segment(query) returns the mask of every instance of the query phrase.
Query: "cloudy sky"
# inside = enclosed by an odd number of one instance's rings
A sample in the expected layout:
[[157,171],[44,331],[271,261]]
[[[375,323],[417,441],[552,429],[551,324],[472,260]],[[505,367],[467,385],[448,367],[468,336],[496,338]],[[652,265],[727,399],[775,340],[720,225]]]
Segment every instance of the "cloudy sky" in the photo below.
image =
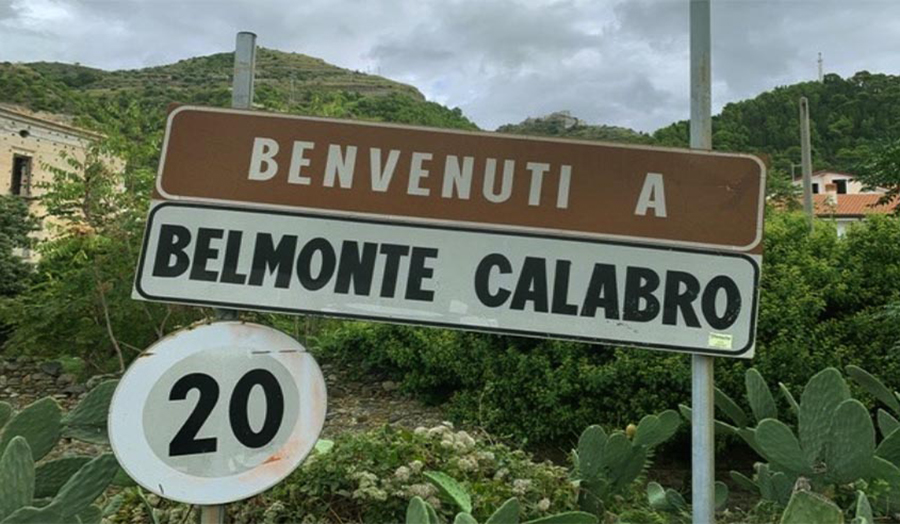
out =
[[[0,61],[65,61],[108,69],[139,68],[232,49],[236,30],[256,31],[261,46],[312,55],[342,67],[373,72],[417,86],[430,100],[459,107],[483,129],[566,108],[588,122],[627,126],[648,131],[688,116],[688,0],[223,0],[0,0]],[[772,87],[817,78],[816,53],[823,52],[825,71],[848,76],[859,70],[900,74],[900,0],[713,0],[713,100],[715,112],[727,102],[753,96]]]

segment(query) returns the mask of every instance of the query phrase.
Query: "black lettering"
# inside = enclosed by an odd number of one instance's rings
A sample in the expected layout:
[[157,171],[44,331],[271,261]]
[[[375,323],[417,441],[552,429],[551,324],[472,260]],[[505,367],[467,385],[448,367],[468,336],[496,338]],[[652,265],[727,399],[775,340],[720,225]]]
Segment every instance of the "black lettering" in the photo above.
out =
[[[229,419],[232,431],[237,440],[247,447],[255,449],[260,448],[270,443],[275,437],[282,424],[284,416],[284,395],[276,377],[268,370],[259,368],[250,371],[241,378],[235,386],[229,405]],[[254,431],[249,422],[249,412],[248,408],[250,393],[255,386],[261,386],[266,400],[266,409],[263,424],[259,431]]]
[[217,441],[216,437],[195,438],[216,405],[219,395],[219,386],[215,379],[208,375],[201,373],[191,373],[182,377],[174,383],[169,395],[169,401],[179,401],[187,399],[187,393],[193,389],[198,389],[198,400],[191,413],[169,444],[169,457],[215,452],[217,448]]
[[[741,310],[741,296],[736,284],[730,277],[720,275],[713,278],[704,289],[701,301],[702,310],[704,317],[709,325],[715,329],[722,330],[726,329],[735,323]],[[723,315],[719,316],[717,311],[716,304],[717,297],[720,290],[724,290],[726,294],[726,306]]]
[[166,224],[161,226],[153,270],[153,276],[160,277],[177,277],[183,274],[188,268],[191,262],[185,251],[191,240],[191,233],[186,227]]
[[[664,296],[662,323],[666,325],[676,325],[678,320],[678,310],[680,309],[686,325],[690,327],[699,328],[701,326],[692,304],[699,297],[700,285],[696,277],[688,273],[679,271],[667,271]],[[682,284],[684,284],[684,289],[682,292]]]
[[385,260],[384,271],[381,288],[380,296],[386,298],[394,298],[396,289],[400,258],[409,255],[409,246],[393,244],[381,244],[381,253],[385,255]]
[[432,301],[434,296],[434,291],[422,289],[423,280],[432,278],[434,269],[425,265],[426,259],[435,259],[438,255],[438,249],[434,248],[413,247],[410,259],[410,266],[405,295],[407,300]]
[[574,316],[578,314],[578,306],[567,303],[568,297],[571,262],[567,260],[557,260],[554,279],[552,305],[551,309],[552,313]]
[[215,282],[218,274],[214,271],[207,270],[207,264],[210,260],[218,257],[219,250],[210,246],[212,240],[221,239],[224,235],[223,229],[199,228],[197,233],[197,237],[189,279],[194,280]]
[[526,302],[531,301],[535,312],[548,312],[548,288],[546,266],[546,260],[538,257],[525,257],[517,284],[510,306],[512,310],[524,310]]
[[512,272],[512,267],[508,259],[500,254],[494,253],[483,258],[479,263],[476,269],[474,285],[477,298],[486,306],[494,308],[503,305],[509,298],[512,292],[500,286],[495,294],[491,294],[490,289],[490,275],[492,267],[497,267],[500,274],[508,274]]
[[[659,286],[660,282],[659,276],[652,269],[641,267],[628,267],[626,274],[625,294],[623,320],[638,322],[648,322],[652,320],[658,315],[660,307],[659,301],[653,294]],[[641,308],[641,299],[643,299],[645,307]]]
[[364,243],[362,255],[359,250],[359,243],[352,241],[344,241],[342,246],[335,287],[335,293],[348,294],[352,282],[355,295],[366,295],[370,293],[378,247],[375,243]]
[[[309,241],[301,250],[298,257],[296,266],[298,278],[304,288],[311,291],[318,290],[325,286],[332,277],[334,273],[336,264],[336,254],[331,244],[324,238],[318,237]],[[316,277],[312,277],[312,258],[316,252],[320,253],[321,259],[321,264],[319,272]]]
[[248,285],[261,286],[266,276],[276,272],[275,288],[289,288],[292,271],[293,259],[296,251],[297,241],[297,235],[283,235],[275,247],[272,235],[268,233],[259,233],[256,239],[250,276]]
[[616,275],[616,266],[609,264],[596,263],[594,267],[582,307],[581,316],[588,317],[594,317],[598,308],[604,308],[606,319],[619,319],[618,294]]
[[239,284],[244,284],[248,275],[237,273],[237,266],[240,253],[242,238],[242,232],[233,230],[228,233],[226,242],[226,246],[224,262],[222,272],[220,278],[220,282]]

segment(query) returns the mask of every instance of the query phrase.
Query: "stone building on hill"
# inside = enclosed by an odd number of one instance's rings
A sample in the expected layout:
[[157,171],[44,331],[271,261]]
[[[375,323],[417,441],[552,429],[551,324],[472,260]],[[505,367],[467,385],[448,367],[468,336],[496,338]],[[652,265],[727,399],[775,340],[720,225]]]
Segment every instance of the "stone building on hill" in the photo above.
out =
[[[34,113],[17,107],[0,104],[0,190],[5,194],[13,194],[29,200],[31,212],[43,220],[44,210],[39,198],[43,191],[40,185],[52,181],[52,168],[70,169],[64,156],[83,161],[91,143],[102,138],[100,134],[76,127],[61,116]],[[44,224],[44,229],[37,234],[38,238],[45,238],[48,232],[48,224]]]

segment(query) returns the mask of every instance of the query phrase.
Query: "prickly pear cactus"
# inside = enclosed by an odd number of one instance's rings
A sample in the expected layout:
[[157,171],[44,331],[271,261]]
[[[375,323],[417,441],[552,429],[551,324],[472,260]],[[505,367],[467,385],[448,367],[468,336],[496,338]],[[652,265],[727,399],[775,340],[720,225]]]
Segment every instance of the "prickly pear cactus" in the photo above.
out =
[[844,524],[843,513],[839,507],[826,498],[807,491],[797,491],[792,496],[789,503],[782,516],[781,524]]
[[40,460],[54,447],[60,438],[61,420],[61,411],[57,402],[48,396],[27,406],[21,411],[14,415],[4,427],[0,439],[0,454],[16,436],[23,436],[28,443],[35,461]]
[[0,402],[0,431],[8,421],[12,418],[14,411],[12,407],[9,403],[4,402]]
[[35,498],[43,498],[54,497],[62,486],[82,467],[90,461],[92,457],[82,456],[72,456],[44,462],[36,466],[34,483],[35,485]]
[[118,380],[109,380],[101,383],[95,387],[62,419],[64,436],[96,444],[108,444],[107,425],[107,415],[112,396],[117,385]]
[[57,506],[64,518],[70,518],[87,509],[95,499],[99,497],[109,485],[119,468],[117,461],[112,454],[107,453],[92,460],[81,468],[61,487],[51,503],[51,506]]
[[0,458],[0,521],[21,508],[29,505],[33,502],[34,486],[34,463],[29,445],[24,438],[17,436],[12,439]]
[[424,475],[439,491],[444,496],[452,501],[459,507],[462,512],[468,513],[472,513],[472,505],[471,498],[461,485],[453,478],[441,472],[433,471],[424,472]]

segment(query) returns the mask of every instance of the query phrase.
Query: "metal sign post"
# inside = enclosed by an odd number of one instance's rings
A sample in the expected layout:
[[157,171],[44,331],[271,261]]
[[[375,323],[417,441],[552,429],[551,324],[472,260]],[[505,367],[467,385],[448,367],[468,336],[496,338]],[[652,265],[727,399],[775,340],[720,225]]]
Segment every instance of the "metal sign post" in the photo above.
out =
[[[236,37],[232,97],[232,108],[239,109],[251,109],[253,100],[256,53],[256,35],[251,32],[239,32]],[[201,506],[200,513],[200,524],[223,524],[225,519],[225,505],[216,505],[212,506]],[[234,320],[238,318],[238,310],[217,308],[215,310],[216,319],[220,321]]]
[[[693,524],[712,524],[715,520],[714,487],[715,462],[714,451],[714,357],[696,354],[692,358],[692,494]],[[691,101],[690,148],[708,150],[712,148],[711,116],[711,46],[710,23],[710,0],[690,0],[690,47]]]

